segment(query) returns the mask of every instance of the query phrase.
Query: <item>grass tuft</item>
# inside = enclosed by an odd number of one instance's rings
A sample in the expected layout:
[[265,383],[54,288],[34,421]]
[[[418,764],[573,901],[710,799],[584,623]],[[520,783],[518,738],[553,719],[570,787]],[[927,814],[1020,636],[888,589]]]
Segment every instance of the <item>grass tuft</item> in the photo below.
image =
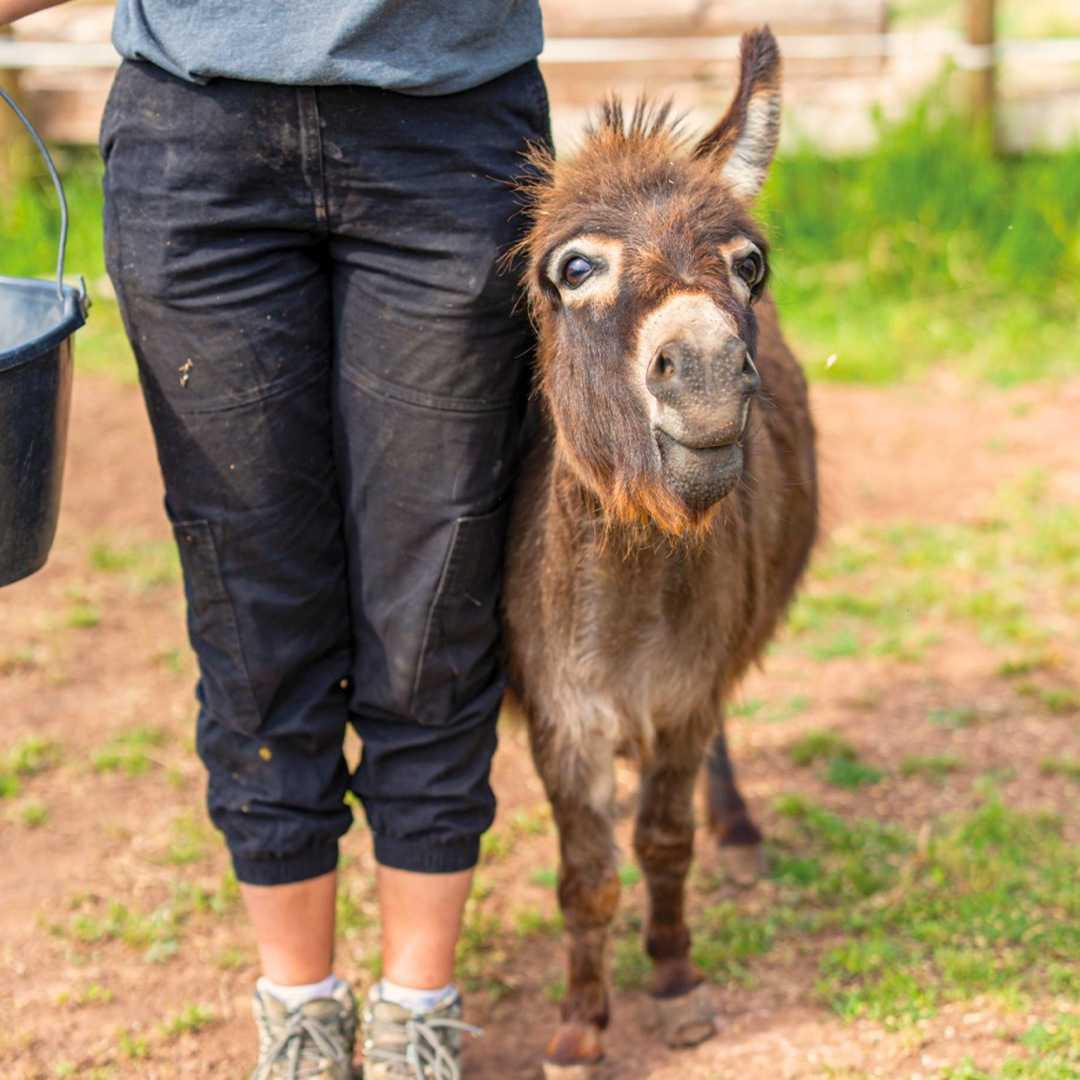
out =
[[162,1024],[162,1033],[169,1038],[175,1038],[184,1034],[193,1034],[218,1021],[212,1007],[203,1004],[190,1003]]
[[938,755],[909,755],[902,760],[900,767],[900,774],[906,778],[920,776],[940,782],[952,773],[960,770],[965,766],[961,758],[951,754],[940,754]]
[[153,762],[149,752],[164,745],[167,740],[167,733],[163,728],[148,726],[137,726],[127,731],[114,735],[102,750],[92,758],[93,769],[98,773],[120,771],[132,777],[143,775]]

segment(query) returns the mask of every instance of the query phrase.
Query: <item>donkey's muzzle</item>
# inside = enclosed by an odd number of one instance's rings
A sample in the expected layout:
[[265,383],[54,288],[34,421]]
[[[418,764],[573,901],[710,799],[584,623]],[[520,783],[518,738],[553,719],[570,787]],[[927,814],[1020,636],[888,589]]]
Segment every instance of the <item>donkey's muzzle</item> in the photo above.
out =
[[658,349],[646,373],[646,386],[656,401],[655,428],[686,447],[701,449],[726,446],[740,441],[747,421],[749,400],[760,387],[760,378],[745,343],[738,337],[730,336],[716,344],[677,339],[667,342]]
[[665,482],[692,512],[703,513],[727,495],[738,484],[744,464],[742,441],[748,420],[751,399],[760,387],[760,379],[744,341],[731,335],[705,340],[685,334],[659,347],[646,374],[648,388],[656,402],[652,422]]
[[682,501],[689,510],[695,513],[703,513],[727,495],[737,484],[742,474],[744,460],[742,446],[736,442],[721,446],[696,448],[678,442],[661,431],[656,431],[656,439],[666,484]]

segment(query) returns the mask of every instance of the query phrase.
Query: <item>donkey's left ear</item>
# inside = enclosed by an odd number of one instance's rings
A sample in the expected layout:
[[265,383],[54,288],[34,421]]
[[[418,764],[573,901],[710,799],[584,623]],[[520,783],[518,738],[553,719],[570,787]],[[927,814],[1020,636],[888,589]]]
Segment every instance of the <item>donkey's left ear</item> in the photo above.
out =
[[761,189],[778,142],[780,125],[781,91],[780,54],[776,40],[768,27],[762,27],[741,36],[739,85],[734,99],[722,119],[701,141],[693,151],[694,158],[710,157],[719,165],[722,175],[738,199],[751,202]]

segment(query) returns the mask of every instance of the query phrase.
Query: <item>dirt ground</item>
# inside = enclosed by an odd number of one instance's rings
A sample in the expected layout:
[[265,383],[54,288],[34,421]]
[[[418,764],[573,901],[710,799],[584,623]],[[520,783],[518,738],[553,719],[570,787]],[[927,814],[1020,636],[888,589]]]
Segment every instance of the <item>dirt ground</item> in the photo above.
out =
[[[161,545],[168,539],[151,439],[136,388],[85,375],[77,378],[63,512],[55,552],[43,573],[0,592],[0,756],[32,736],[57,744],[62,756],[0,805],[0,1074],[13,1078],[242,1076],[252,1061],[254,1038],[246,1003],[256,971],[251,937],[224,879],[228,860],[204,822],[201,768],[192,750],[193,666],[186,644],[179,584],[95,565],[92,545]],[[1076,716],[1049,717],[1010,703],[1010,722],[951,731],[913,722],[937,704],[968,700],[990,710],[1012,693],[974,637],[959,635],[915,665],[882,655],[815,664],[791,650],[778,650],[742,691],[747,698],[809,696],[813,709],[782,724],[731,721],[731,746],[744,791],[765,831],[773,820],[772,798],[779,792],[801,790],[833,809],[898,822],[913,833],[940,814],[974,804],[971,781],[937,785],[898,776],[863,790],[834,789],[792,764],[785,748],[804,729],[834,727],[878,762],[913,754],[961,752],[976,770],[1006,769],[1001,790],[1010,805],[1060,813],[1074,840],[1080,827],[1075,780],[1041,774],[1039,764],[1048,754],[1078,753]],[[885,390],[815,387],[828,530],[893,521],[977,521],[992,491],[1039,468],[1061,499],[1080,499],[1080,381],[999,391],[941,377],[917,385]],[[894,1030],[868,1020],[844,1021],[815,997],[815,960],[789,941],[754,961],[750,985],[719,985],[714,992],[722,1027],[716,1038],[688,1052],[667,1052],[650,1034],[649,1000],[640,992],[617,992],[606,1074],[612,1079],[693,1080],[847,1077],[931,1077],[968,1055],[984,1070],[1002,1061],[1006,1035],[1029,1026],[1032,1017],[980,999],[949,1005],[928,1020]],[[469,994],[470,1017],[487,1031],[469,1050],[469,1080],[533,1077],[556,1011],[550,989],[562,972],[556,937],[502,935],[499,947],[481,958],[492,977]],[[494,775],[505,847],[480,870],[485,912],[505,921],[524,908],[554,914],[553,890],[536,882],[536,868],[555,866],[555,845],[519,724],[505,723]],[[344,878],[351,898],[337,969],[363,989],[372,979],[371,854],[360,820],[347,839]],[[110,904],[176,921],[175,935],[102,930],[78,916],[106,919]],[[141,764],[111,769],[99,756],[115,736],[142,727],[157,730]],[[1076,628],[1054,642],[1067,670],[1078,671]],[[698,884],[693,903],[716,902],[730,886]],[[641,910],[641,884],[629,885],[623,903]],[[208,1010],[178,1023],[167,1023],[195,1003]],[[766,903],[770,883],[755,885]],[[702,835],[701,859],[712,858]]]

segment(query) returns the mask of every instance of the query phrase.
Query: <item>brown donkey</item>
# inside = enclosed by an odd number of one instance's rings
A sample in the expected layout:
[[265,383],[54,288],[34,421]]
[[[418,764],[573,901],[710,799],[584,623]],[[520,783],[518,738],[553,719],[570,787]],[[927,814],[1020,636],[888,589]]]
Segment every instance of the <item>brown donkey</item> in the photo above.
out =
[[545,1067],[548,1077],[584,1077],[603,1054],[601,1032],[610,1018],[605,972],[606,937],[620,895],[613,826],[613,757],[624,752],[638,760],[643,777],[633,843],[648,886],[649,908],[645,938],[664,1035],[671,1045],[691,1045],[714,1032],[714,1013],[690,957],[683,898],[694,838],[693,789],[703,760],[710,759],[710,823],[719,841],[755,850],[759,837],[734,786],[722,734],[722,704],[751,661],[760,655],[792,595],[814,540],[816,517],[814,438],[803,375],[783,340],[767,293],[767,243],[747,212],[766,175],[778,139],[781,67],[775,38],[763,28],[743,37],[738,91],[724,118],[695,146],[684,143],[666,109],[639,105],[629,118],[611,101],[573,160],[556,162],[543,151],[532,155],[537,178],[527,184],[532,226],[523,244],[527,293],[539,336],[538,368],[543,427],[523,470],[514,510],[505,605],[512,685],[528,716],[534,758],[552,804],[560,838],[559,898],[569,938],[569,976],[561,1023],[548,1045]]

